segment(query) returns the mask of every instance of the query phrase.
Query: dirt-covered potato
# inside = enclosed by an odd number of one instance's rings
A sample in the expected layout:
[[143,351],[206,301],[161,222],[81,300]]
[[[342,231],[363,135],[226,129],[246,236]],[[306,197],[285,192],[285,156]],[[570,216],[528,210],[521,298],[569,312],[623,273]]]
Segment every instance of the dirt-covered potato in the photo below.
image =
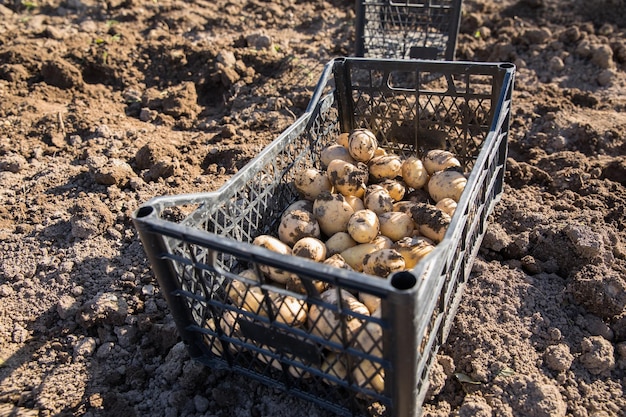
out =
[[295,242],[292,248],[292,254],[295,256],[306,258],[317,262],[321,262],[325,260],[327,255],[327,249],[325,244],[320,239],[313,237],[304,237]]
[[285,286],[287,290],[293,292],[301,294],[315,294],[315,290],[318,294],[324,291],[328,288],[328,284],[321,280],[311,280],[312,287],[314,290],[309,286],[299,277],[294,275],[295,276],[290,277]]
[[337,310],[329,308],[321,307],[316,304],[312,304],[308,313],[308,323],[312,333],[327,340],[339,343],[343,342],[342,332],[340,329],[341,321],[345,322],[347,332],[349,341],[362,324],[362,320],[350,314],[350,312],[354,312],[364,316],[370,316],[369,310],[359,300],[346,290],[331,287],[319,296],[324,302],[332,305],[341,306],[343,314],[337,314]]
[[323,263],[327,265],[333,266],[339,268],[351,270],[354,270],[339,253],[337,253],[327,258]]
[[416,189],[420,189],[427,183],[429,175],[423,163],[419,158],[415,157],[410,157],[403,161],[401,171],[401,175],[404,182],[410,187]]
[[285,209],[281,215],[281,218],[295,210],[300,210],[309,211],[307,212],[313,213],[313,200],[300,199],[302,200],[298,200],[291,204]]
[[294,185],[296,189],[304,199],[311,200],[311,201],[315,200],[320,193],[324,191],[331,191],[331,183],[328,177],[321,171],[314,168],[308,168],[297,172],[294,176]]
[[407,191],[407,187],[405,183],[396,179],[386,179],[378,184],[387,190],[390,196],[394,202],[401,201],[404,197]]
[[445,150],[438,149],[434,149],[427,152],[423,159],[423,163],[426,170],[427,170],[428,174],[432,174],[438,171],[445,170],[449,168],[456,168],[461,167],[460,161],[456,157],[452,152]]
[[435,248],[433,241],[427,238],[419,236],[418,237],[410,236],[401,239],[394,243],[393,248],[395,250],[405,259],[405,269],[413,269],[418,262]]
[[366,163],[373,158],[378,147],[378,142],[373,132],[367,129],[354,129],[349,136],[349,144],[348,148],[351,155],[355,160]]
[[454,199],[446,197],[438,201],[435,206],[443,211],[447,214],[452,217],[455,211],[457,206],[457,202]]
[[358,163],[355,165],[342,160],[337,159],[330,162],[326,172],[331,185],[334,187],[336,191],[346,196],[349,195],[355,196],[360,198],[364,195],[369,175],[366,165],[362,163]]
[[[277,253],[284,255],[292,255],[291,247],[271,235],[260,235],[253,240],[253,244],[260,246]],[[290,272],[286,271],[266,265],[260,265],[260,269],[266,276],[275,281],[284,285],[292,274]]]
[[368,169],[370,176],[370,182],[379,182],[385,179],[394,179],[399,176],[401,176],[403,163],[401,159],[398,155],[394,155],[388,154],[389,155],[375,156],[368,162]]
[[345,250],[358,244],[352,238],[348,232],[338,232],[333,235],[325,242],[327,250],[327,256],[332,256],[332,255],[340,253]]
[[319,238],[321,235],[321,230],[318,222],[312,212],[301,210],[294,210],[282,216],[278,229],[278,236],[281,241],[290,246],[292,246],[299,240],[305,237],[310,237]]
[[411,216],[406,213],[394,211],[390,211],[379,214],[378,216],[380,227],[380,233],[385,236],[389,237],[392,241],[396,241],[404,237],[409,236],[413,233],[414,227],[414,222]]
[[363,260],[366,254],[379,250],[379,248],[376,244],[370,243],[363,243],[352,247],[345,250],[340,254],[345,261],[352,268],[356,271],[361,272],[363,271]]
[[355,159],[351,156],[347,148],[341,145],[337,144],[333,144],[323,149],[320,154],[320,158],[322,165],[324,168],[328,167],[329,163],[334,160],[337,159],[343,160],[352,164],[356,163]]
[[410,209],[411,215],[416,224],[421,234],[437,243],[441,242],[450,223],[451,217],[435,206],[425,203],[415,203]]
[[330,237],[338,232],[343,232],[347,231],[348,222],[354,211],[352,207],[347,202],[342,194],[332,194],[329,192],[322,192],[314,202],[313,207],[313,213],[319,224],[321,231],[326,237]]
[[382,249],[366,254],[363,260],[363,272],[367,274],[373,275],[384,278],[388,277],[391,273],[401,271],[405,269],[405,261],[401,254],[393,249]]
[[379,233],[379,222],[377,214],[374,211],[367,209],[356,211],[348,221],[347,231],[354,240],[358,243],[367,243],[372,241]]
[[365,207],[370,210],[377,214],[388,212],[393,210],[394,201],[387,190],[382,187],[377,189],[373,189],[373,191],[366,193],[364,200]]
[[458,203],[467,183],[466,177],[460,172],[453,170],[446,170],[434,173],[431,177],[428,183],[428,191],[432,199],[438,202],[445,198],[450,198]]

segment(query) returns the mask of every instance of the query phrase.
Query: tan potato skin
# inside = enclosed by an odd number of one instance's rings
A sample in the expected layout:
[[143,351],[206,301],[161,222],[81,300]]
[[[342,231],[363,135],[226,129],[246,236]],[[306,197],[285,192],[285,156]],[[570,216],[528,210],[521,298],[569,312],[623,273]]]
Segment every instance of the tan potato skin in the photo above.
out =
[[330,237],[338,232],[345,232],[350,218],[354,212],[353,208],[348,204],[342,194],[332,194],[328,192],[322,192],[315,201],[313,207],[313,213],[319,224],[321,231],[326,237]]
[[357,242],[351,237],[349,233],[345,232],[338,232],[332,236],[325,242],[327,249],[327,255],[330,256],[340,253],[345,250],[349,248],[357,245]]
[[312,168],[308,168],[296,174],[294,178],[294,185],[303,198],[311,201],[315,200],[322,191],[331,191],[331,183],[327,176],[319,170]]
[[344,259],[355,271],[362,272],[363,270],[363,260],[366,254],[373,252],[379,249],[377,245],[372,243],[363,243],[365,244],[360,244],[345,250],[340,254]]
[[[268,235],[260,235],[253,240],[253,244],[257,245],[278,253],[285,255],[292,255],[291,247],[272,236]],[[267,266],[268,265],[261,265],[260,267],[261,271],[271,279],[284,285],[292,274],[290,272]]]
[[396,155],[384,155],[382,156],[374,156],[368,163],[368,168],[370,176],[370,180],[374,182],[379,182],[385,179],[393,179],[399,176],[401,176],[403,163],[400,157]]
[[413,233],[414,227],[414,222],[411,216],[405,213],[390,211],[378,215],[380,226],[380,233],[385,236],[389,237],[392,241],[396,241],[404,237],[409,236]]
[[436,172],[432,175],[428,183],[428,191],[432,199],[438,202],[445,198],[452,198],[457,204],[461,196],[467,183],[467,180],[463,174],[457,171],[450,170]]
[[401,175],[405,183],[410,187],[416,189],[422,188],[427,183],[428,179],[428,173],[423,163],[419,158],[415,157],[409,157],[403,162],[401,170]]
[[351,237],[358,243],[366,243],[370,242],[378,235],[379,229],[379,222],[377,214],[373,211],[368,209],[360,210],[354,213],[349,220],[347,230]]
[[327,167],[332,160],[339,159],[355,165],[356,161],[350,154],[347,148],[341,145],[337,144],[333,144],[323,149],[320,154],[320,158],[323,167]]

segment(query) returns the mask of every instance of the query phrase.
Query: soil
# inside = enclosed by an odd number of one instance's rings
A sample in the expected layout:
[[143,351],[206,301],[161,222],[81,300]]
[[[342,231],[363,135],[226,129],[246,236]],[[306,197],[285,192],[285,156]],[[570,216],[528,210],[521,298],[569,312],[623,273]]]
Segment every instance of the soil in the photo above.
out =
[[[354,1],[170,0],[50,0],[34,1],[0,0],[0,416],[152,415],[173,416],[332,416],[330,412],[226,371],[211,370],[190,360],[149,266],[131,221],[132,211],[153,196],[215,190],[304,112],[324,63],[337,56],[354,54]],[[451,333],[434,366],[424,416],[555,416],[598,417],[626,415],[626,3],[622,0],[532,0],[506,1],[465,0],[456,56],[460,60],[513,62],[517,67],[504,196],[494,211]]]

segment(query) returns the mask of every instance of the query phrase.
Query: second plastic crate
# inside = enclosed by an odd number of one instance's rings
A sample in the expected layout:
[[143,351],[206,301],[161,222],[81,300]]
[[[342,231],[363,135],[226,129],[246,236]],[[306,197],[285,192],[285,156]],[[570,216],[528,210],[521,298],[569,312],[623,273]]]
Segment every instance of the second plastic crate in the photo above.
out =
[[[306,113],[216,192],[158,197],[142,205],[132,217],[163,295],[192,357],[212,367],[227,368],[320,405],[340,415],[367,415],[373,407],[389,416],[404,417],[419,416],[428,385],[428,375],[439,348],[445,340],[487,225],[487,218],[502,191],[506,157],[514,67],[509,64],[340,58],[327,63]],[[470,177],[442,243],[413,269],[384,279],[273,252],[250,243],[260,234],[276,234],[281,211],[300,198],[292,183],[295,174],[308,167],[321,168],[320,150],[333,142],[339,134],[358,127],[372,129],[384,149],[402,155],[420,155],[429,148],[444,147],[456,153]],[[380,317],[353,311],[344,303],[320,297],[319,283],[330,286],[337,296],[342,292],[372,295],[381,299]],[[298,290],[278,286],[262,272],[270,267],[286,271],[303,284]]]
[[394,1],[356,0],[356,56],[372,58],[427,59],[454,60],[461,13],[462,0],[416,0]]

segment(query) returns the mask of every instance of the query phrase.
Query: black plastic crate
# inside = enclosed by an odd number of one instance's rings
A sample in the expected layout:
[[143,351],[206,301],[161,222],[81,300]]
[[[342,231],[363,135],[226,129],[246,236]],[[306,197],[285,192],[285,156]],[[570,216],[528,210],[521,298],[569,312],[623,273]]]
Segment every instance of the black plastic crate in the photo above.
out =
[[462,0],[415,0],[393,1],[357,0],[356,5],[356,56],[361,57],[391,59],[427,59],[454,60],[461,14]]
[[[474,260],[483,237],[488,216],[502,192],[514,74],[512,64],[340,58],[327,63],[306,113],[216,192],[158,197],[143,204],[132,217],[154,272],[191,357],[213,367],[228,368],[318,404],[341,415],[368,415],[368,407],[377,402],[389,416],[405,417],[419,415],[428,384],[428,374],[439,348],[446,338]],[[455,152],[471,175],[443,241],[411,270],[383,279],[268,251],[250,243],[259,234],[275,234],[281,212],[299,197],[291,183],[295,173],[306,167],[320,167],[319,151],[341,133],[361,126],[374,130],[382,147],[399,154],[421,154],[426,149],[443,146]],[[314,284],[317,280],[331,285],[336,289],[380,296],[382,308],[380,318],[352,312],[343,303],[323,302]],[[295,297],[293,315],[315,309],[339,320],[330,335],[320,336],[311,323],[295,327],[281,309],[286,296]],[[267,266],[290,272],[303,282],[303,294],[272,285],[260,271]],[[243,308],[237,300],[257,293],[259,309]],[[372,377],[384,371],[384,382]]]

